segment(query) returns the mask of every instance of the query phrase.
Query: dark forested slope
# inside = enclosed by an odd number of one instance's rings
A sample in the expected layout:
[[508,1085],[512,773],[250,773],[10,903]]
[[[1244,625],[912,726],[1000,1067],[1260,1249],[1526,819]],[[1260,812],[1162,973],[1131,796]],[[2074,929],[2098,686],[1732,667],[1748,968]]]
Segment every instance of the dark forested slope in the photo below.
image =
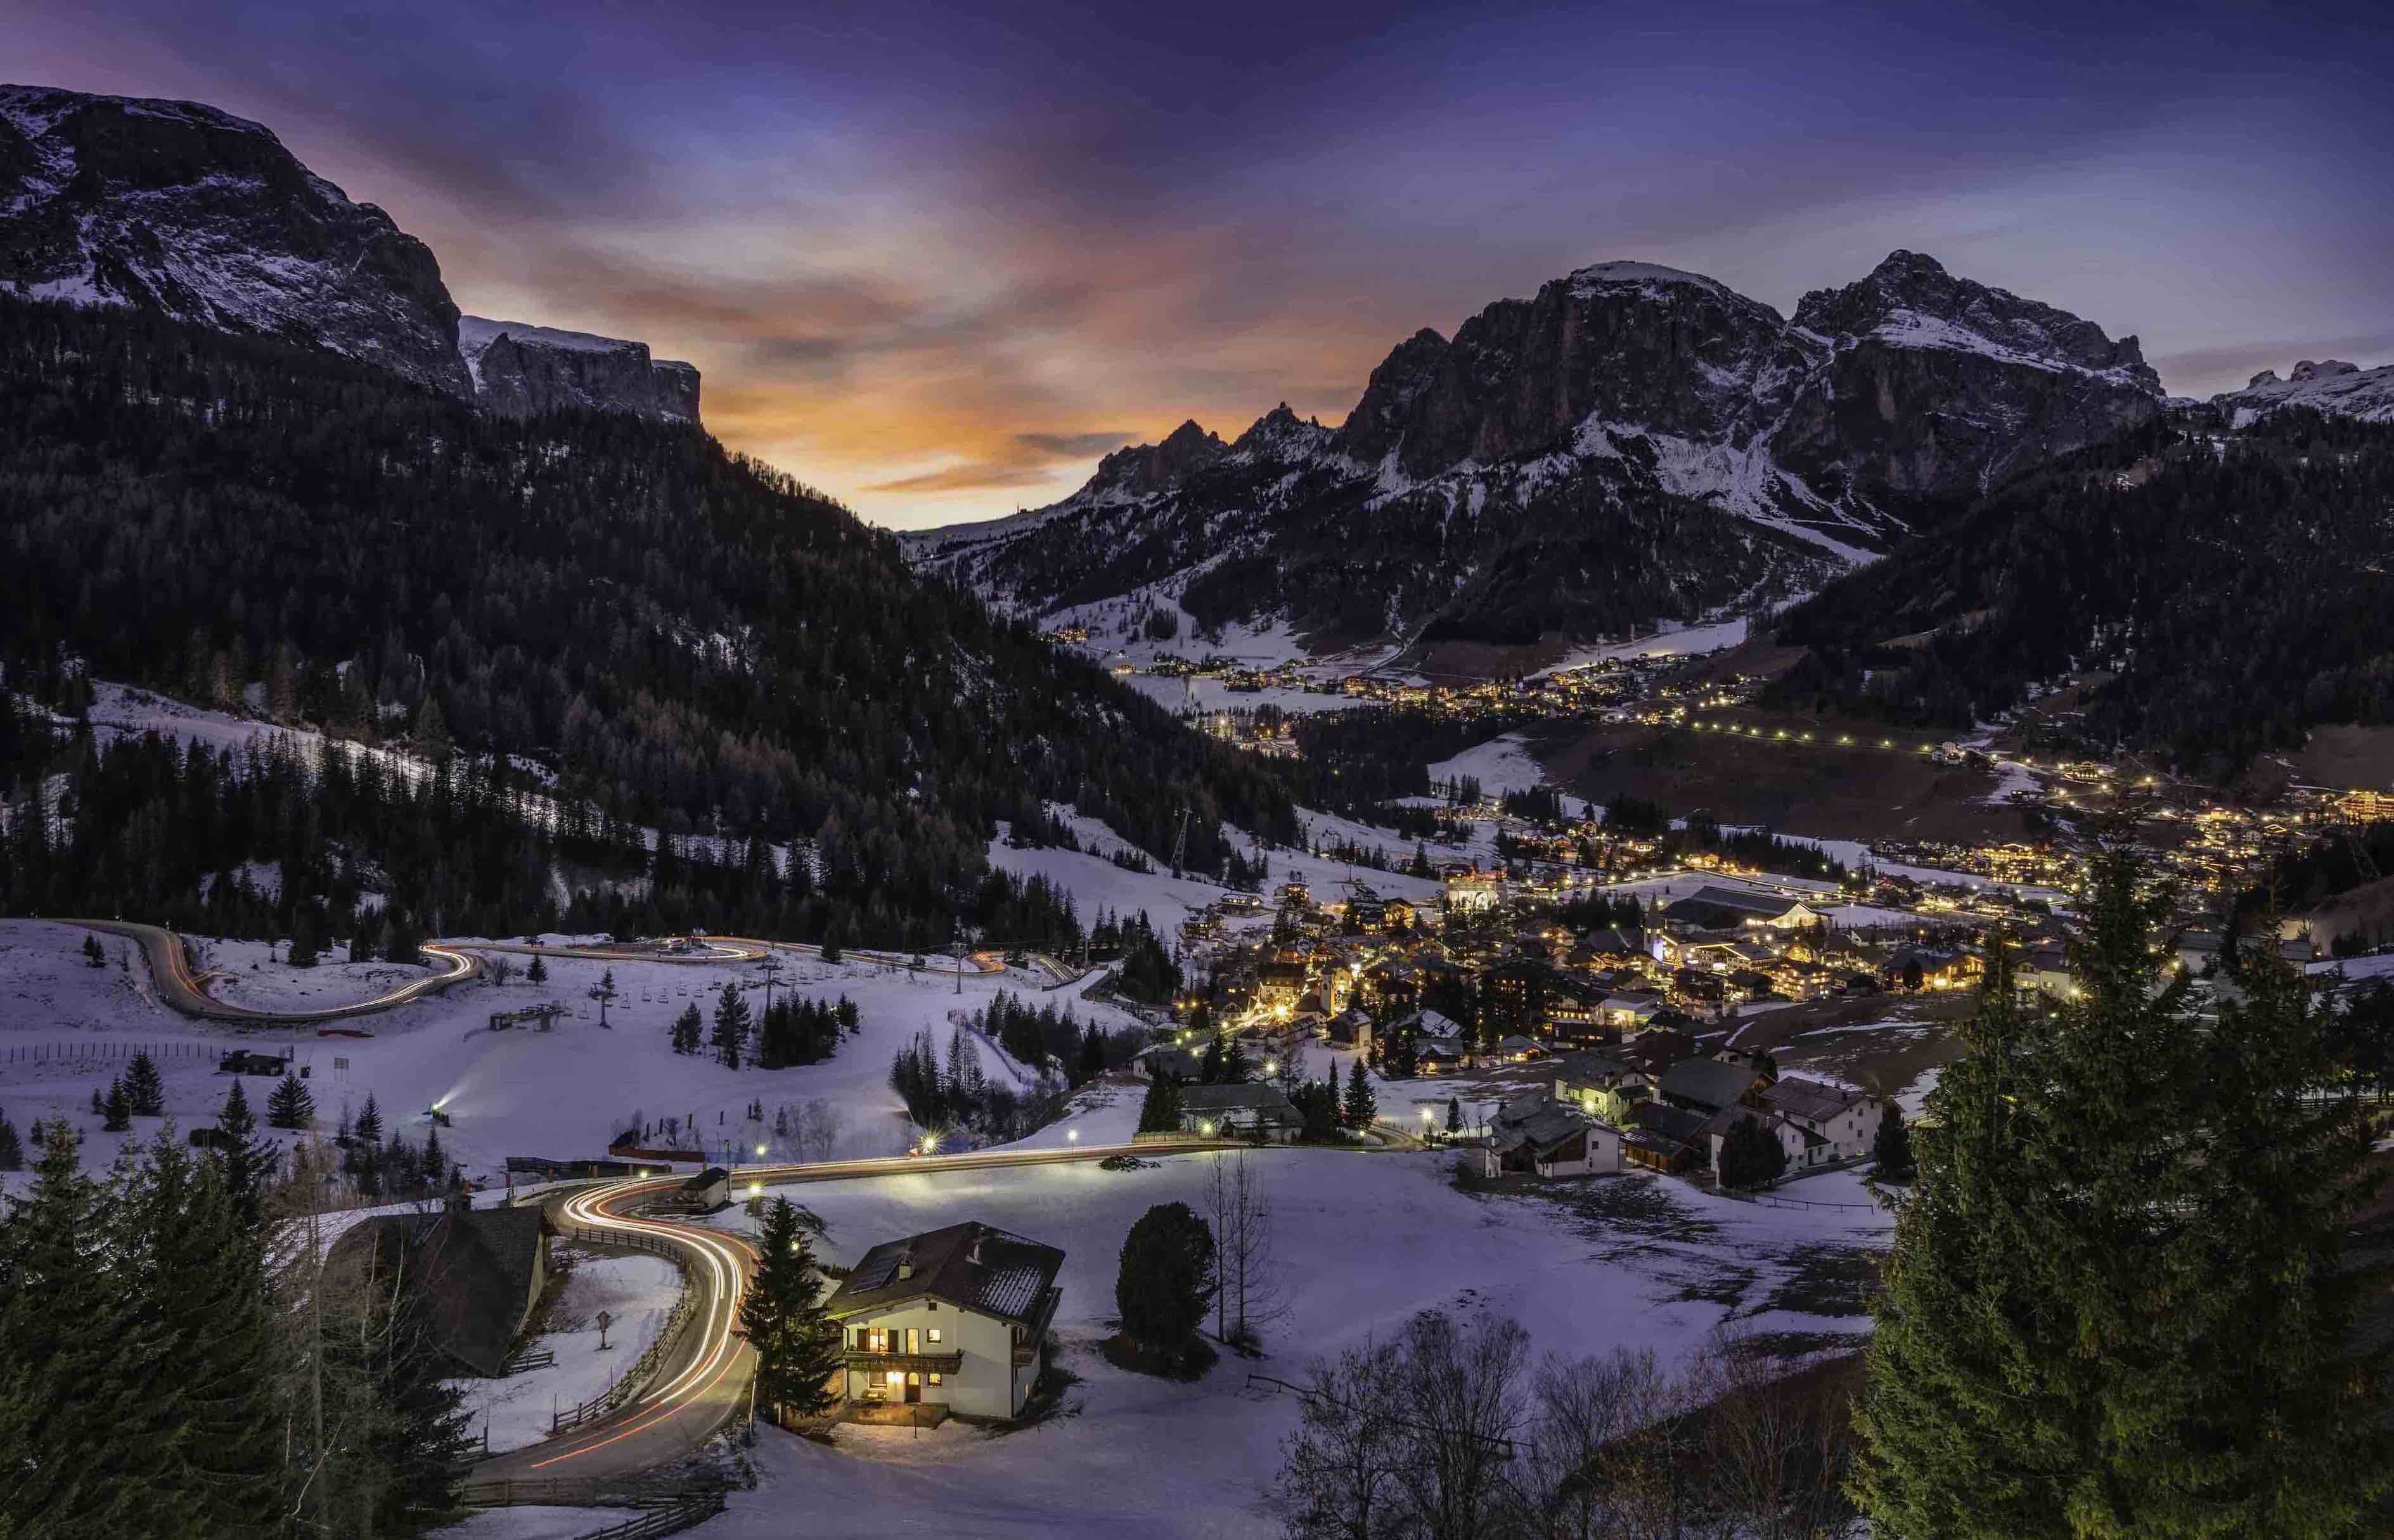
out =
[[1165,853],[1186,808],[1190,866],[1218,871],[1230,859],[1219,819],[1285,838],[1295,831],[1283,772],[1190,734],[1161,709],[945,587],[913,577],[888,537],[782,474],[731,454],[693,427],[590,413],[501,419],[382,372],[309,349],[204,332],[148,313],[0,302],[0,653],[13,687],[72,709],[77,669],[212,704],[356,738],[545,767],[564,796],[622,822],[809,846],[816,893],[924,923],[949,916],[978,879],[996,820],[1035,821],[1041,797],[1077,800],[1152,852]]
[[1962,728],[2021,702],[2032,683],[2079,671],[2109,676],[2089,695],[2074,730],[2087,744],[2164,746],[2192,769],[2226,773],[2263,748],[2296,744],[2311,723],[2394,721],[2394,427],[2287,411],[2238,432],[2201,410],[2177,414],[2018,481],[1873,566],[1844,578],[1782,618],[1778,639],[1812,650],[1777,688],[1782,704],[1839,707],[1917,724]]

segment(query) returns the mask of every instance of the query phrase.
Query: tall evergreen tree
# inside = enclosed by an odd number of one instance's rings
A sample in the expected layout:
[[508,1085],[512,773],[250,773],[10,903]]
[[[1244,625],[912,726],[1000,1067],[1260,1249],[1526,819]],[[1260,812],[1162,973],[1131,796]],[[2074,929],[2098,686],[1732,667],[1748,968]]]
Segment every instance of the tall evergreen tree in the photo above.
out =
[[312,1097],[306,1084],[294,1073],[287,1072],[270,1096],[268,1120],[270,1126],[291,1130],[303,1130],[313,1126],[314,1113]]
[[835,1380],[844,1363],[839,1329],[822,1310],[822,1286],[809,1231],[796,1205],[778,1196],[767,1206],[756,1270],[742,1302],[742,1323],[758,1356],[756,1393],[758,1401],[797,1417],[812,1417],[825,1411],[840,1398]]
[[1910,1128],[1899,1105],[1891,1100],[1887,1104],[1874,1140],[1874,1154],[1876,1178],[1895,1183],[1909,1183],[1916,1174],[1916,1160]]
[[204,1540],[205,1531],[183,1514],[166,1474],[182,1456],[188,1437],[172,1386],[161,1383],[157,1364],[163,1345],[155,1322],[147,1318],[125,1267],[113,1194],[81,1171],[77,1135],[63,1120],[36,1126],[36,1175],[30,1193],[10,1199],[0,1227],[0,1449],[6,1449],[6,1498],[0,1502],[0,1527],[29,1536],[157,1535]]
[[547,981],[548,974],[543,955],[535,951],[526,970],[526,981],[534,985],[542,985]]
[[1138,1133],[1176,1132],[1181,1127],[1182,1099],[1177,1086],[1169,1075],[1158,1072],[1150,1081],[1142,1105],[1137,1129]]
[[102,1103],[104,1115],[103,1129],[110,1132],[121,1132],[129,1130],[132,1112],[130,1099],[121,1076],[112,1080]]
[[171,1462],[160,1477],[197,1533],[233,1540],[283,1534],[278,1506],[283,1476],[279,1354],[282,1323],[270,1299],[263,1234],[241,1214],[219,1164],[194,1157],[162,1131],[132,1169],[117,1207],[120,1253],[147,1336],[158,1345],[151,1372],[176,1411],[178,1427]]
[[0,1112],[0,1173],[23,1169],[23,1153],[20,1136],[16,1127],[7,1117],[4,1112]]
[[1377,1117],[1376,1095],[1368,1079],[1363,1063],[1360,1058],[1352,1063],[1341,1107],[1341,1122],[1348,1129],[1360,1131],[1368,1129]]
[[686,1007],[674,1020],[669,1028],[669,1042],[673,1052],[679,1055],[694,1055],[699,1051],[704,1028],[704,1020],[697,1005],[693,1002]]
[[1855,1497],[1877,1525],[1899,1535],[2335,1535],[2381,1532],[2387,1475],[2379,1362],[2350,1345],[2354,1309],[2374,1277],[2344,1265],[2342,1240],[2367,1151],[2348,1101],[2307,1099],[2329,1078],[2322,1007],[2298,975],[2265,957],[2247,959],[2248,996],[2207,1021],[2191,1010],[2184,974],[2157,989],[2157,939],[2166,900],[2141,897],[2142,867],[2124,845],[2100,856],[2072,961],[2077,996],[2032,1015],[2014,1000],[2008,956],[1999,948],[1961,1058],[1943,1073],[1916,1140],[1919,1169],[1876,1302]]
[[164,1089],[162,1078],[154,1062],[145,1050],[136,1054],[127,1068],[123,1081],[131,1113],[141,1116],[161,1116],[164,1112]]
[[212,1152],[219,1166],[234,1209],[245,1225],[255,1228],[261,1220],[265,1190],[276,1160],[272,1150],[256,1140],[256,1120],[248,1103],[241,1078],[235,1076],[217,1116],[217,1126],[224,1139]]
[[719,992],[714,1012],[714,1026],[710,1040],[718,1060],[728,1068],[738,1070],[751,1023],[750,1007],[735,983],[726,981]]

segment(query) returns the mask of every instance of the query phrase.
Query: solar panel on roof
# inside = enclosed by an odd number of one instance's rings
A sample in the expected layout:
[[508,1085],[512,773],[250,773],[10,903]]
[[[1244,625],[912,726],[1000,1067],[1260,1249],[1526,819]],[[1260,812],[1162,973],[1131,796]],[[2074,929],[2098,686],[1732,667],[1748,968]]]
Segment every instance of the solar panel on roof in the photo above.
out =
[[849,1287],[856,1292],[869,1292],[884,1286],[892,1280],[902,1258],[902,1252],[894,1251],[877,1259],[869,1257],[848,1280]]

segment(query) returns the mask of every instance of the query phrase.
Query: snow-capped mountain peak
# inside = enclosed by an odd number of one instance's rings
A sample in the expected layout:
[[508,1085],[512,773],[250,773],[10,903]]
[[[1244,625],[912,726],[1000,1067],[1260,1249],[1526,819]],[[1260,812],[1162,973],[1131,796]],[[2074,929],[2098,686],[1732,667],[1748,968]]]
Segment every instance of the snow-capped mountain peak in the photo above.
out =
[[1330,643],[1432,637],[1506,641],[1600,634],[1756,602],[1815,585],[1882,551],[1918,504],[1962,499],[2024,467],[2090,443],[2162,411],[2158,384],[2136,346],[2063,311],[1952,276],[1931,259],[1899,251],[1860,283],[1809,296],[1796,322],[1710,278],[1644,261],[1598,262],[1472,315],[1449,337],[1426,327],[1390,349],[1335,432],[1276,410],[1228,448],[1191,423],[1164,443],[1117,452],[1072,499],[1015,519],[908,538],[908,550],[1020,613],[1058,616],[1113,599],[1127,612],[1169,600],[1202,628],[1278,620]]
[[2267,369],[2255,375],[2244,389],[2217,396],[2213,402],[2229,413],[2232,425],[2240,428],[2271,413],[2293,406],[2372,422],[2394,422],[2394,363],[2365,369],[2344,360],[2304,361],[2295,364],[2286,379]]

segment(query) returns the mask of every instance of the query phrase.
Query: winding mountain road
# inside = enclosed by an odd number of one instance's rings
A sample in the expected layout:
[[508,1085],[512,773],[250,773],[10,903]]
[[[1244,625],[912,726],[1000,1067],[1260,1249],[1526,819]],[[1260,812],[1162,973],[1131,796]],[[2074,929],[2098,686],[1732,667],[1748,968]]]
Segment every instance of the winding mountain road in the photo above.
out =
[[[141,945],[164,1002],[178,1011],[204,1020],[248,1027],[295,1026],[378,1013],[443,991],[481,973],[480,954],[506,954],[616,962],[699,966],[763,961],[777,952],[820,956],[819,945],[730,937],[673,938],[688,949],[670,953],[656,946],[612,943],[539,945],[473,939],[425,941],[418,950],[440,967],[438,972],[404,983],[382,994],[347,1005],[301,1010],[253,1007],[218,1000],[206,991],[212,971],[197,968],[182,938],[165,928],[137,922],[71,918],[55,923],[130,939]],[[890,966],[913,967],[912,958],[894,954],[849,949],[846,955]],[[996,953],[980,952],[967,958],[977,974],[1004,973],[1006,964]]]

